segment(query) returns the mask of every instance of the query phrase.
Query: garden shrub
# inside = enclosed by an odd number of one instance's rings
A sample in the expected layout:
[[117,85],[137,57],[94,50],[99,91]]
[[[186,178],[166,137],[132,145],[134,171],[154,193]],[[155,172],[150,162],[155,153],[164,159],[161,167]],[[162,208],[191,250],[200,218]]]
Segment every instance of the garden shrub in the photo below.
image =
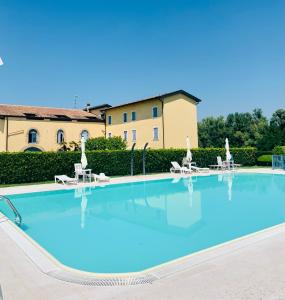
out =
[[[74,176],[74,163],[80,163],[81,153],[76,151],[69,151],[67,152],[34,152],[8,153],[4,152],[0,153],[0,164],[1,168],[0,177],[0,184],[37,182],[53,180],[55,175],[65,174],[72,177]],[[111,176],[130,175],[130,170],[131,150],[97,150],[95,151],[86,151],[88,163],[87,168],[91,168],[93,173],[103,172]],[[146,153],[146,173],[168,172],[170,167],[170,162],[173,161],[181,162],[186,153],[186,149],[148,149]],[[219,154],[225,160],[225,149],[221,148],[200,148],[191,150],[193,155],[193,161],[197,162],[197,166],[206,167],[211,164],[216,164],[216,158]],[[256,148],[230,148],[235,162],[247,166],[256,165]],[[142,150],[134,150],[134,174],[138,174],[142,172]]]
[[119,136],[116,136],[107,138],[103,137],[91,138],[87,140],[86,145],[86,149],[91,151],[94,150],[125,150],[127,146],[126,141],[125,141]]
[[272,164],[272,155],[265,154],[260,156],[257,159],[257,164],[261,166],[271,166]]
[[274,151],[273,149],[273,154],[276,155],[285,155],[285,146],[275,146]]

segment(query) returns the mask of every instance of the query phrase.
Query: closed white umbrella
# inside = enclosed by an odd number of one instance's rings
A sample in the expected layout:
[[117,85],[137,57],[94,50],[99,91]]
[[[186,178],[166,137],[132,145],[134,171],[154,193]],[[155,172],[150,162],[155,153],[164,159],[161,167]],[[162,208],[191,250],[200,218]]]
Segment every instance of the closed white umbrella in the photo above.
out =
[[3,61],[0,56],[0,66],[3,65]]
[[192,156],[191,149],[190,140],[188,136],[187,135],[186,141],[187,149],[187,153],[186,157],[189,163],[190,162],[192,161]]
[[85,152],[85,139],[83,136],[81,139],[81,160],[82,168],[85,169],[88,163],[87,164],[87,160]]
[[230,161],[232,156],[231,155],[230,151],[228,138],[226,138],[225,142],[226,156],[226,161]]

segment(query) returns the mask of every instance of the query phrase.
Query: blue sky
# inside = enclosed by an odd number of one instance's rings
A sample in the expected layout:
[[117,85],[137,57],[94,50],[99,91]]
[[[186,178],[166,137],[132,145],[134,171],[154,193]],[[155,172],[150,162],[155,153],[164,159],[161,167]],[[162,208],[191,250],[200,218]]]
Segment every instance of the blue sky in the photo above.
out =
[[102,103],[118,104],[179,89],[183,89],[204,100],[199,106],[199,117],[223,115],[237,111],[248,111],[260,106],[268,117],[277,108],[285,107],[285,0],[202,0],[198,1],[184,0],[112,0],[76,0],[0,0],[0,55],[5,63],[0,68],[0,103],[68,107],[73,108],[74,96],[78,95],[78,107],[84,106],[88,102],[94,105]]

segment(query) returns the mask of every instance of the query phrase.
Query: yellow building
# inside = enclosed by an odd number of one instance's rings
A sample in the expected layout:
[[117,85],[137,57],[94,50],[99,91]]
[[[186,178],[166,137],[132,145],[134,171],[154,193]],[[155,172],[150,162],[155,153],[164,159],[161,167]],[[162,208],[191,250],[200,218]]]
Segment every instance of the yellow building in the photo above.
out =
[[174,92],[169,93],[158,96],[111,107],[110,105],[106,104],[99,106],[89,108],[88,110],[105,118],[106,126],[106,136],[120,136],[126,140],[129,148],[135,143],[137,148],[143,148],[146,142],[150,148],[186,148],[186,137],[189,136],[191,141],[191,147],[198,147],[197,112],[197,105],[201,100],[183,90],[179,90]]
[[105,127],[104,122],[101,118],[97,117],[93,114],[80,110],[41,107],[10,105],[0,105],[0,151],[7,151],[11,152],[20,151],[56,151],[62,147],[63,142],[70,142],[74,141],[78,143],[82,135],[86,137],[93,137],[104,136],[105,132]]
[[150,98],[115,106],[107,104],[92,107],[88,106],[84,110],[12,105],[0,105],[0,151],[58,151],[62,146],[63,142],[79,142],[82,136],[89,138],[104,136],[108,137],[119,136],[126,140],[129,148],[136,142],[136,148],[142,148],[147,142],[150,148],[185,148],[186,136],[190,137],[192,147],[198,147],[197,118],[197,105],[201,100],[182,90]]

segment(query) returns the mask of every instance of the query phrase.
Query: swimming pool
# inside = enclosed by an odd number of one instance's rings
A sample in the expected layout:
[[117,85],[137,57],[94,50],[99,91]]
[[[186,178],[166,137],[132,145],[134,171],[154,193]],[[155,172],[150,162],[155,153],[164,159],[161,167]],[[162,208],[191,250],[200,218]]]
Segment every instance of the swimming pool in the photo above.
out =
[[[158,180],[110,185],[103,187],[92,187],[14,195],[9,196],[21,214],[23,221],[22,230],[32,238],[60,262],[72,268],[90,272],[103,273],[116,273],[135,272],[147,269],[222,243],[285,222],[285,181],[283,175],[261,174],[226,174],[206,176]],[[11,212],[0,201],[0,211],[13,220]]]

